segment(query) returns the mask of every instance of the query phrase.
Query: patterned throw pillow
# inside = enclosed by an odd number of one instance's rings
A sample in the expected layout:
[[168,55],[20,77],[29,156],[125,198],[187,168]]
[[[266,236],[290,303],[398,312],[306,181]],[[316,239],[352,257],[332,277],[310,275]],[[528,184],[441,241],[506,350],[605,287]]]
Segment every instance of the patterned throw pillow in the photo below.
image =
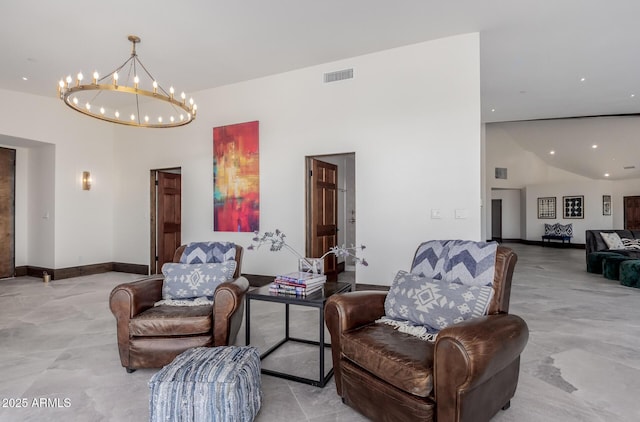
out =
[[235,260],[235,244],[231,242],[192,242],[187,245],[180,259],[180,263],[187,264],[218,263],[224,262],[230,260]]
[[607,245],[608,249],[623,249],[625,248],[618,234],[616,233],[608,233],[600,232],[600,234],[602,238]]
[[621,241],[624,247],[624,249],[633,250],[640,250],[640,239],[632,239],[622,238]]
[[396,320],[408,321],[412,323],[428,327],[428,331],[438,331],[450,325],[469,319],[485,315],[493,293],[493,288],[489,286],[467,286],[424,277],[419,275],[399,271],[393,281],[385,301],[385,313],[387,317]]
[[556,224],[546,224],[545,222],[544,226],[544,230],[545,230],[544,234],[547,235],[553,235],[557,234],[555,232]]
[[558,223],[557,225],[558,227],[556,234],[562,236],[568,236],[572,237],[573,235],[573,231],[572,224],[563,225]]
[[495,272],[495,262],[497,247],[497,242],[480,242],[461,240],[445,240],[441,241],[428,241],[420,245],[417,252],[412,265],[411,273],[439,280],[473,286],[481,286],[492,285]]
[[215,289],[221,283],[232,280],[236,266],[236,261],[227,261],[223,263],[194,264],[165,263],[162,268],[162,272],[165,277],[163,282],[162,295],[163,299],[184,299],[202,297],[213,297]]

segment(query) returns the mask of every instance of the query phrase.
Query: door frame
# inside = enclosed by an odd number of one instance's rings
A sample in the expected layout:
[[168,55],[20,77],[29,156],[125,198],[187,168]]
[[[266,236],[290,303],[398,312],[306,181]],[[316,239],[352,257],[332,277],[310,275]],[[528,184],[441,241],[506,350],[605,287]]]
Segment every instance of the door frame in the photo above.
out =
[[158,211],[157,196],[157,189],[158,173],[163,172],[181,174],[181,167],[168,167],[170,168],[152,169],[150,171],[150,256],[149,275],[157,273],[156,264],[158,246],[157,248],[158,232],[157,222],[158,220],[157,215]]
[[[355,152],[339,152],[341,153],[323,154],[305,156],[305,236],[305,256],[309,256],[311,248],[312,231],[311,222],[311,177],[309,177],[312,166],[312,160],[316,159],[321,161],[331,157],[349,156],[353,156],[354,163],[353,176],[353,192],[347,192],[347,195],[353,195],[353,207],[356,212],[357,208],[355,193],[356,186],[355,173]],[[355,214],[348,214],[345,208],[343,217],[344,218],[342,231],[348,222],[354,225],[353,234],[353,243],[356,243],[357,231]],[[336,267],[337,274],[344,272],[349,261],[345,259],[345,261],[337,262]],[[337,194],[337,204],[338,208],[342,207],[346,207],[346,201],[343,204],[340,199],[342,195]],[[345,190],[342,186],[338,186],[338,193]],[[352,270],[350,267],[349,271],[356,271],[357,265],[353,265]],[[338,170],[344,170],[339,166]],[[337,225],[340,231],[340,224]]]

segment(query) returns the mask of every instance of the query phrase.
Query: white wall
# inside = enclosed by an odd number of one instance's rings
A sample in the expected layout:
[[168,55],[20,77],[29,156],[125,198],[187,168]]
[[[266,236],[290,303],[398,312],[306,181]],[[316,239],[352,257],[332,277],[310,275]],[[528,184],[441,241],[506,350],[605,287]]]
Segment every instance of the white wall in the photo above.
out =
[[[28,213],[27,234],[22,233],[27,240],[27,256],[19,259],[27,264],[59,268],[112,261],[113,233],[113,189],[112,182],[114,154],[112,125],[74,113],[57,99],[1,90],[4,101],[0,103],[0,114],[4,117],[0,123],[0,143],[6,144],[8,139],[17,147],[27,149],[28,184],[26,193]],[[90,170],[96,182],[90,193],[80,190],[79,179],[82,170]],[[48,212],[50,217],[45,224],[42,217]],[[42,151],[38,151],[42,143],[47,144]]]
[[[602,216],[602,195],[612,195],[613,185],[611,181],[594,181],[587,182],[561,183],[554,184],[532,185],[527,187],[526,199],[527,215],[527,228],[526,239],[540,241],[544,231],[544,224],[560,223],[565,224],[572,223],[574,235],[572,243],[585,243],[585,230],[596,229],[609,229],[614,228],[612,216]],[[563,219],[563,196],[574,196],[577,195],[584,195],[584,219]],[[556,219],[537,219],[537,197],[551,197],[556,196]]]
[[[352,152],[356,154],[357,244],[365,244],[369,267],[357,268],[358,283],[389,284],[398,269],[407,269],[418,244],[426,239],[449,238],[480,239],[480,125],[479,34],[468,34],[371,54],[200,92],[195,94],[199,108],[197,121],[179,130],[138,130],[130,128],[117,128],[115,173],[116,181],[114,230],[114,260],[147,265],[149,250],[149,168],[182,167],[182,240],[227,239],[245,246],[250,245],[251,233],[213,233],[212,228],[212,127],[256,120],[260,121],[261,230],[278,228],[286,232],[290,245],[300,251],[304,250],[305,199],[304,156]],[[272,274],[292,269],[294,258],[285,252],[276,253],[261,250],[246,252],[243,264],[244,273]],[[346,68],[354,68],[354,79],[327,84],[322,83],[322,73]],[[441,209],[443,219],[433,220],[429,218],[431,208]],[[467,219],[453,219],[456,208],[467,211]]]

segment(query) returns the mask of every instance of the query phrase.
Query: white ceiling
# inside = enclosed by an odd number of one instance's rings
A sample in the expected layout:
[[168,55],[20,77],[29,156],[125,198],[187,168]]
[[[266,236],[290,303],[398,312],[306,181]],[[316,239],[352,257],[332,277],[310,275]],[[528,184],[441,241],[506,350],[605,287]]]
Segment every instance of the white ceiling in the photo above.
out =
[[[0,88],[55,97],[58,79],[81,70],[87,76],[96,69],[106,73],[122,63],[130,54],[129,33],[143,38],[137,51],[144,64],[159,81],[170,81],[179,90],[191,92],[418,42],[471,32],[480,32],[482,121],[496,122],[582,116],[640,113],[640,0],[459,0],[446,2],[433,0],[231,0],[136,1],[22,0],[0,3]],[[564,167],[557,158],[554,165]]]

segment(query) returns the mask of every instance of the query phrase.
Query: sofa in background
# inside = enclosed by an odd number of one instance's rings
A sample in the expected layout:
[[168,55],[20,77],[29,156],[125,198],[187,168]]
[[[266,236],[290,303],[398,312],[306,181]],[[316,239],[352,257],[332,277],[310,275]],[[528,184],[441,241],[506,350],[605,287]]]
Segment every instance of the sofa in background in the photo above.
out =
[[605,242],[600,233],[617,233],[621,239],[640,239],[640,230],[620,230],[604,229],[602,230],[586,230],[585,235],[585,247],[587,264],[589,254],[595,252],[614,252],[626,256],[640,259],[640,250],[620,249],[609,249],[608,245]]

